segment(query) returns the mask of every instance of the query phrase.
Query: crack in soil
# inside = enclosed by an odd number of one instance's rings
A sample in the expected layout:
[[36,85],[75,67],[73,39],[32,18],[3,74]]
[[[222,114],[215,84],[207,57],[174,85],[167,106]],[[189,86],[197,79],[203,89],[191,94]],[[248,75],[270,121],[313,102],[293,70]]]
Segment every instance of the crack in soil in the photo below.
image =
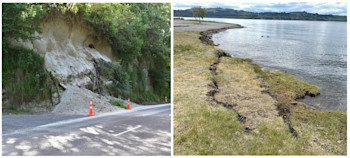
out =
[[[208,98],[209,102],[213,105],[221,105],[226,108],[232,110],[238,115],[238,119],[241,123],[245,123],[247,118],[243,116],[238,113],[233,107],[237,106],[237,104],[231,104],[219,101],[215,98],[215,95],[219,92],[218,83],[214,78],[218,73],[216,72],[218,64],[221,62],[221,58],[224,57],[231,57],[231,55],[223,51],[219,50],[218,49],[215,53],[217,57],[217,60],[212,63],[209,68],[210,71],[213,77],[213,78],[209,84],[207,85],[210,89],[207,93]],[[200,32],[200,36],[199,38],[203,44],[211,45],[215,45],[214,44],[212,40],[212,35],[219,32],[224,31],[228,29],[239,28],[243,28],[242,26],[238,25],[237,26],[233,26],[217,29],[213,29],[205,31]],[[244,131],[248,132],[252,130],[246,127]]]
[[[218,83],[215,79],[212,79],[208,86],[210,89],[207,93],[208,98],[209,102],[216,103],[214,104],[221,105],[227,109],[234,110],[236,114],[237,112],[238,118],[238,120],[242,123],[244,123],[246,121],[246,117],[243,116],[238,113],[233,107],[237,106],[237,104],[231,104],[223,102],[220,101],[215,98],[215,95],[219,92]],[[216,51],[217,60],[210,65],[209,69],[213,77],[217,75],[217,72],[216,72],[218,64],[221,62],[221,58],[224,57],[230,57],[230,55],[223,51],[219,50]],[[249,128],[248,130],[245,131],[249,131]]]
[[261,92],[267,94],[273,98],[278,102],[276,105],[278,111],[279,117],[280,115],[283,119],[284,123],[288,125],[289,130],[293,137],[297,138],[298,136],[297,132],[296,131],[292,126],[290,118],[291,114],[291,110],[296,104],[295,102],[291,103],[289,103],[281,101],[279,101],[283,99],[279,99],[279,97],[273,94],[268,90],[269,88],[269,86],[262,84],[261,83],[261,87],[267,88],[268,89]]
[[284,121],[288,126],[289,130],[293,137],[298,137],[298,135],[296,131],[292,126],[290,119],[291,112],[290,107],[288,107],[285,105],[279,103],[278,105],[277,103],[277,110],[279,111],[279,115],[282,116],[282,117]]

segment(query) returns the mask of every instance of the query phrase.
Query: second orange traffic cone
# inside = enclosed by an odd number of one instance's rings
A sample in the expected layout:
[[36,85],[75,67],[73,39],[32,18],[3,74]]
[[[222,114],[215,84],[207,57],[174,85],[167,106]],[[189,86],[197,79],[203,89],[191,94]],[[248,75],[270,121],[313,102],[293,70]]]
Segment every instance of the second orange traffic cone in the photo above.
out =
[[88,116],[93,116],[94,114],[93,113],[92,104],[92,100],[90,100],[90,108]]
[[128,102],[127,109],[130,109],[130,98],[128,98]]

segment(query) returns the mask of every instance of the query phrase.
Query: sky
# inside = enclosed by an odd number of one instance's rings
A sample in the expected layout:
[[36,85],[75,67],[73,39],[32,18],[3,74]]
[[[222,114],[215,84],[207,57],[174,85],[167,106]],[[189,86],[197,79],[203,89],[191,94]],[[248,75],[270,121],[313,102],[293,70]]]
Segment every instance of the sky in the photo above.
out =
[[311,13],[325,14],[340,15],[347,15],[347,2],[284,2],[272,2],[268,3],[266,2],[262,3],[256,2],[202,2],[174,2],[174,9],[188,9],[194,6],[201,6],[205,8],[217,8],[215,7],[226,8],[255,12],[286,12],[301,11],[305,11]]

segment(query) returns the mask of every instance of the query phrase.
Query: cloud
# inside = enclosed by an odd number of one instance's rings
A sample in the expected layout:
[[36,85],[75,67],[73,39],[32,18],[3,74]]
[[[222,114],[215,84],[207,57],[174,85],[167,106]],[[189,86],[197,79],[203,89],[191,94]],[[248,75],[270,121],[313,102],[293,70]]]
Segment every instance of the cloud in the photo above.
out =
[[285,12],[304,11],[312,13],[326,14],[341,15],[347,15],[347,3],[343,2],[286,2],[288,3],[282,2],[265,3],[255,2],[235,2],[231,3],[227,2],[205,2],[201,3],[197,2],[175,2],[174,5],[174,9],[188,9],[194,6],[201,6],[205,8],[217,8],[215,7],[227,8],[255,12]]

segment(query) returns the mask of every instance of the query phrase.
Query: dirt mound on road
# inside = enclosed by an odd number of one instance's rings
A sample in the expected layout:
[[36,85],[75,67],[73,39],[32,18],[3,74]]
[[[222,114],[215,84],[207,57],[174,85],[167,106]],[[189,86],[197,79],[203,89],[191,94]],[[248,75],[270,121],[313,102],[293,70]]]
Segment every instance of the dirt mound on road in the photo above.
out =
[[[91,91],[84,88],[80,88],[75,86],[67,85],[66,88],[61,98],[61,102],[56,106],[52,112],[55,113],[72,114],[87,115],[89,112],[89,104],[91,98],[93,102],[93,111],[95,115],[107,112],[110,112],[119,110],[123,110],[125,109],[110,104],[109,101],[111,99],[118,100],[122,100],[117,98],[106,96],[102,96],[92,92]],[[137,104],[131,103],[131,108],[138,106]]]

